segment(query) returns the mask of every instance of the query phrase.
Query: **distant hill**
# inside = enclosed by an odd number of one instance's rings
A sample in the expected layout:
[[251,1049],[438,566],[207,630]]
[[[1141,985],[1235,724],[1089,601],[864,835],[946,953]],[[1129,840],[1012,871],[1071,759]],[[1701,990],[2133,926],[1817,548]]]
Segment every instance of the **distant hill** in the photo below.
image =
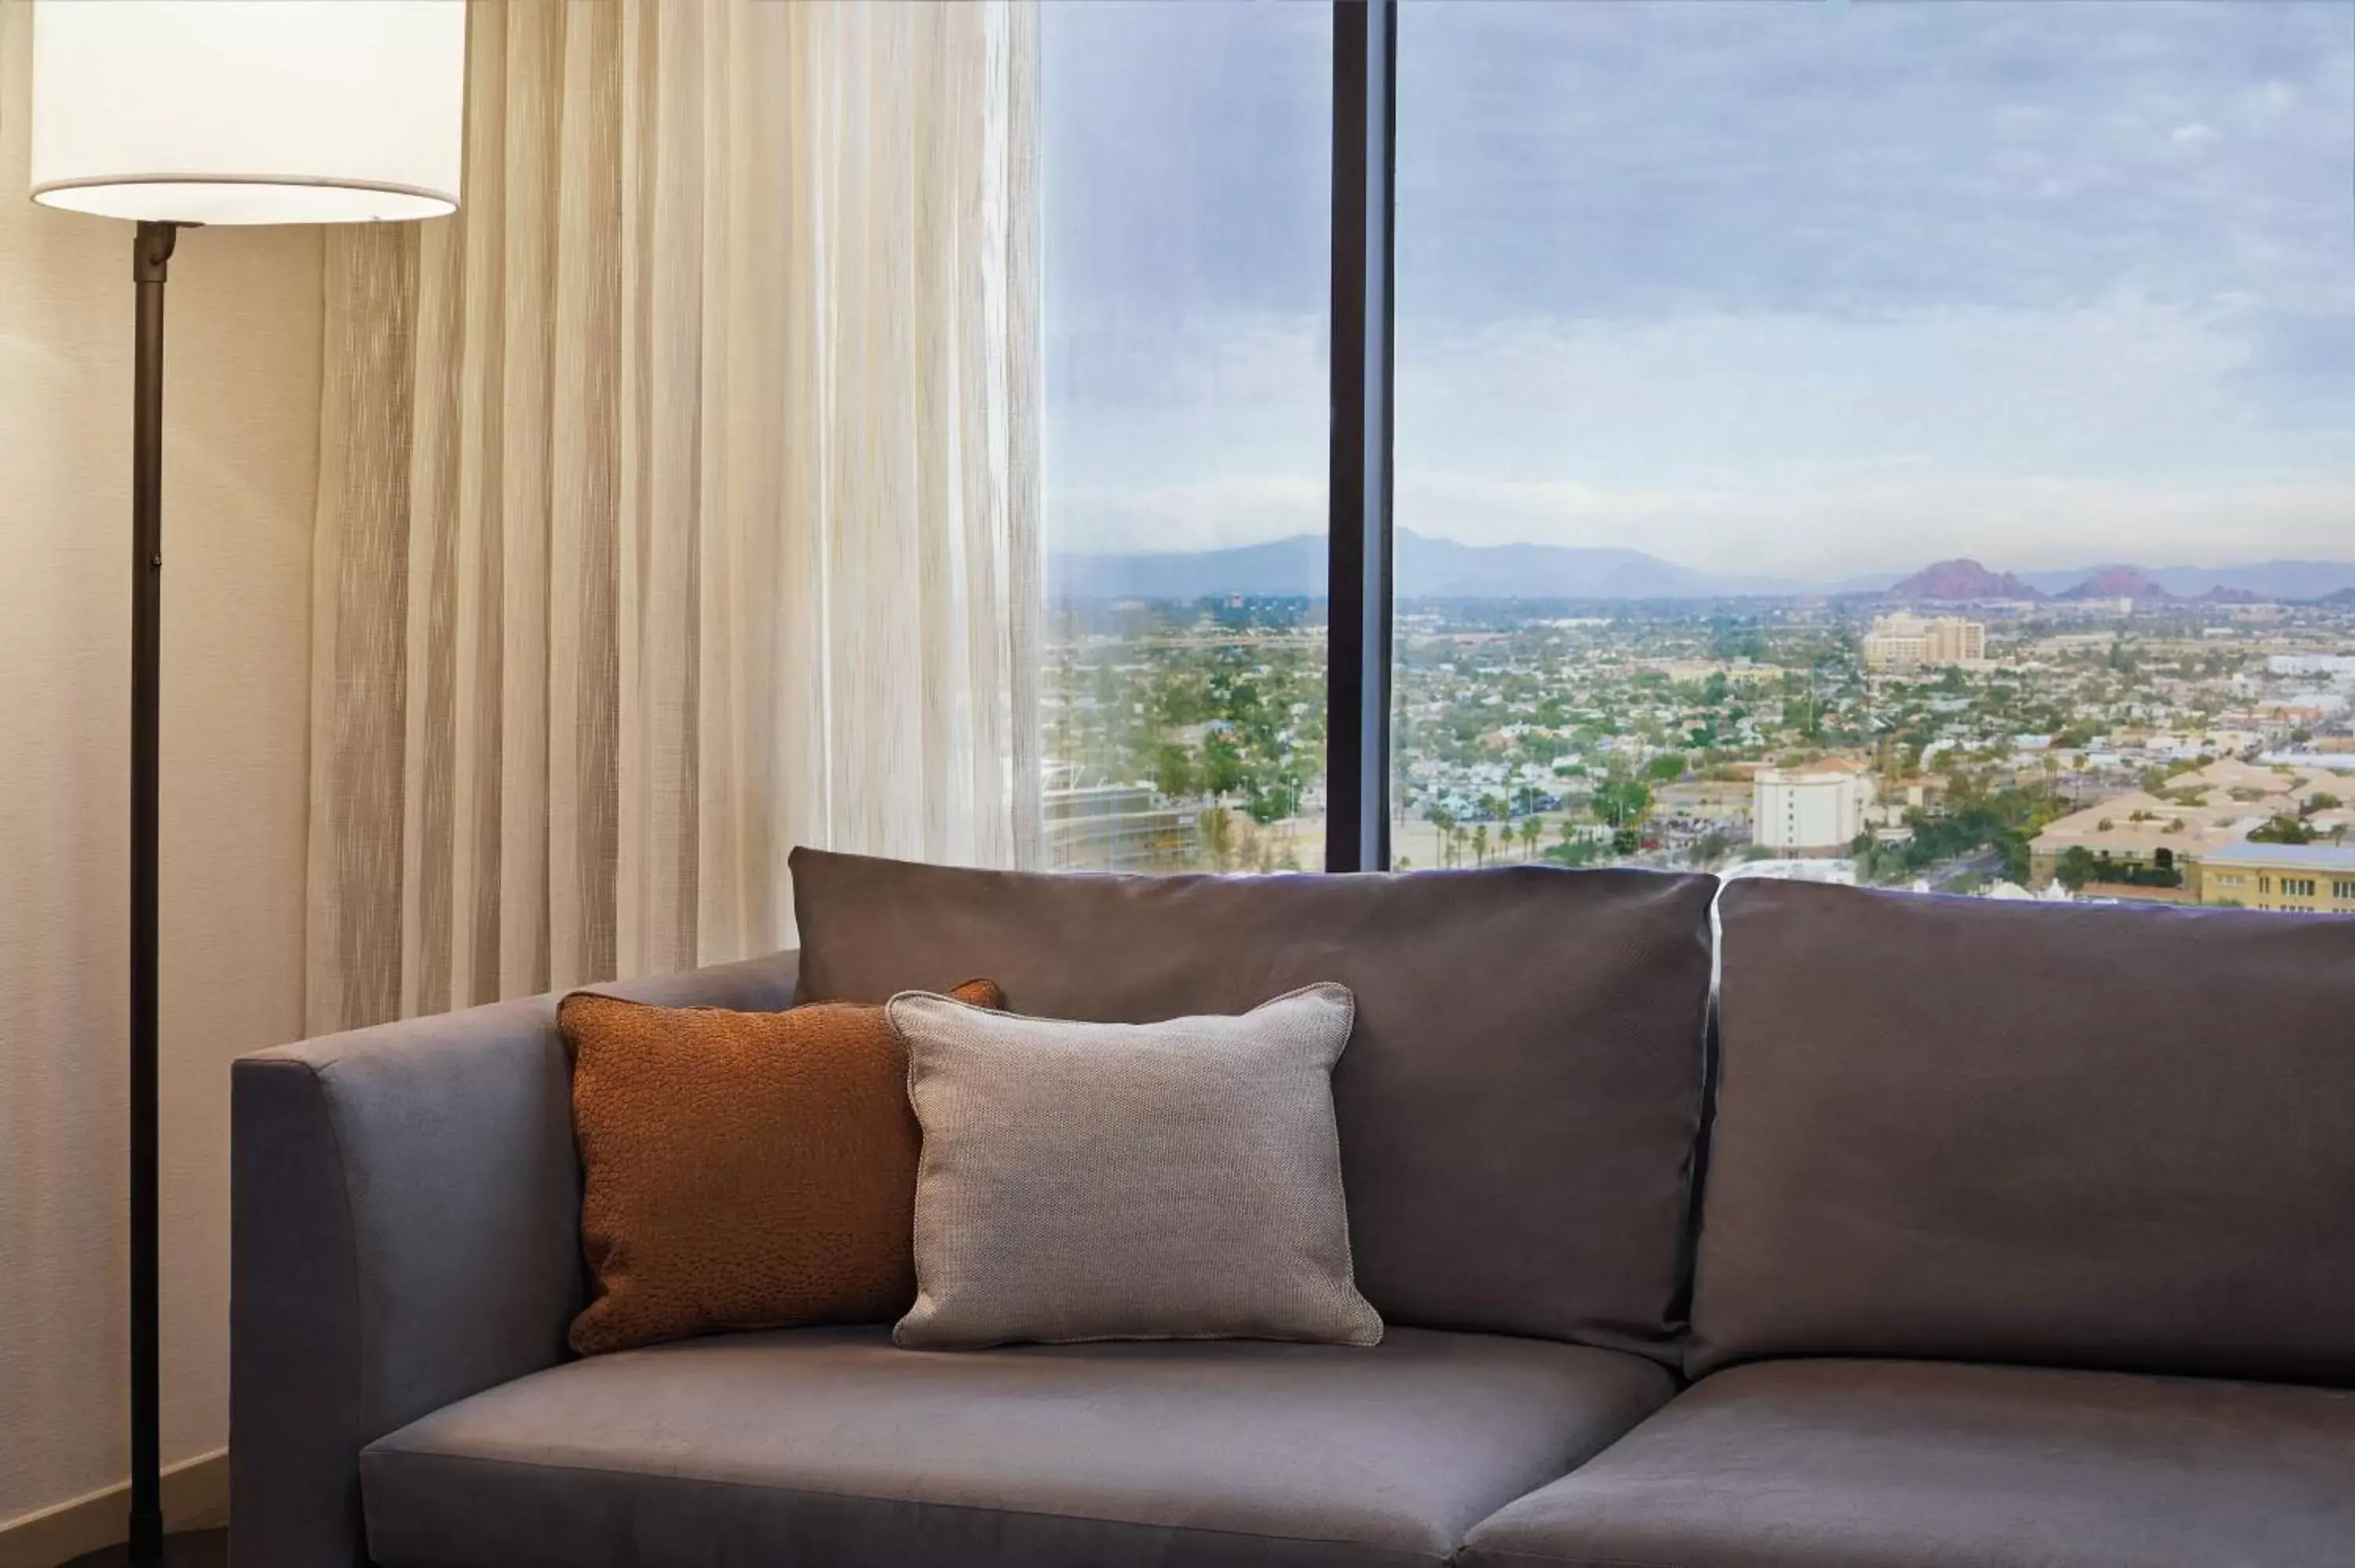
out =
[[[1710,573],[1632,549],[1523,544],[1474,546],[1401,529],[1396,588],[1400,598],[1654,599],[1852,595],[1925,601],[2121,597],[2210,600],[2222,603],[2294,601],[2355,602],[2355,563],[2292,560],[2227,568],[2172,567],[2151,569],[2119,563],[2054,571],[1996,572],[1967,557],[1940,562],[1893,583],[1887,575],[1824,581]],[[1319,533],[1237,547],[1190,552],[1055,553],[1049,561],[1050,593],[1066,598],[1188,599],[1226,596],[1322,598],[1326,589],[1327,540]]]
[[2078,600],[2103,599],[2162,599],[2174,597],[2159,580],[2142,568],[2129,565],[2108,565],[2096,569],[2081,581],[2060,595],[2062,599]]
[[1327,541],[1322,535],[1302,535],[1258,545],[1205,551],[1124,554],[1059,553],[1050,557],[1050,591],[1058,598],[1188,599],[1227,595],[1322,598],[1327,585]]
[[[2256,602],[2312,601],[2355,586],[2355,563],[2291,559],[2221,568],[2181,567],[2149,568],[2147,574],[2169,594],[2179,599],[2201,599],[2220,588],[2248,595]],[[2030,570],[2019,574],[2023,579],[2051,594],[2062,594],[2104,568],[2096,566],[2056,570]]]
[[[1401,598],[1646,599],[1794,595],[1820,590],[1790,579],[1716,576],[1679,567],[1640,551],[1615,547],[1574,547],[1529,544],[1475,546],[1403,530],[1399,533],[1396,592]],[[1190,599],[1228,595],[1319,598],[1326,592],[1327,542],[1323,535],[1302,535],[1261,545],[1203,551],[1127,554],[1058,553],[1050,561],[1050,591],[1060,598]]]
[[1686,568],[1637,550],[1615,547],[1572,547],[1527,544],[1472,546],[1401,529],[1399,535],[1396,591],[1401,598],[1447,598],[1678,599],[1804,594],[1815,590],[1812,585],[1788,579],[1717,575]]
[[1897,599],[1943,600],[2035,599],[2045,596],[2035,588],[2014,575],[1993,573],[1975,560],[1961,558],[1936,563],[1901,580],[1885,590],[1885,597]]

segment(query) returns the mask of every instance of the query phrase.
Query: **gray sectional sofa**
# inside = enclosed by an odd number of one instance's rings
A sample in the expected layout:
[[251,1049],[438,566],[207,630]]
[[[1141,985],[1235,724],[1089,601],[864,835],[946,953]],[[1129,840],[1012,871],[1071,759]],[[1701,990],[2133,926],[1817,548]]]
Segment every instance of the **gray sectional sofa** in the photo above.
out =
[[563,1343],[583,1290],[565,1065],[547,1000],[504,1004],[267,1051],[236,1065],[232,1556],[239,1568],[904,1565],[1572,1565],[1593,1568],[2317,1568],[2355,1560],[2355,921],[1980,903],[1780,883],[1522,868],[1355,878],[1053,877],[946,869],[799,852],[794,863],[802,951],[616,989],[645,999],[763,1008],[996,977],[1023,1012],[1116,1021],[1238,1010],[1320,979],[1355,989],[1359,1022],[1335,1081],[1359,1284],[1391,1327],[1378,1350],[1213,1341],[907,1352],[878,1328],[727,1335],[576,1361]]

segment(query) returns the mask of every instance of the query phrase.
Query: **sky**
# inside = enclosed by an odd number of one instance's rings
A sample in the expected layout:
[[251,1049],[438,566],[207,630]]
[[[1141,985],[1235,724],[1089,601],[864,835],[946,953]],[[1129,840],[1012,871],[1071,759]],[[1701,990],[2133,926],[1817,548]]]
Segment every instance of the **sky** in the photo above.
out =
[[[1403,0],[1400,40],[1397,522],[1455,540],[1633,546],[1700,569],[1839,577],[1966,555],[2005,570],[2129,560],[2154,567],[2355,556],[2355,0]],[[1055,549],[1211,548],[1324,528],[1331,47],[1327,7],[1296,0],[1056,0],[1043,7],[1048,507]]]

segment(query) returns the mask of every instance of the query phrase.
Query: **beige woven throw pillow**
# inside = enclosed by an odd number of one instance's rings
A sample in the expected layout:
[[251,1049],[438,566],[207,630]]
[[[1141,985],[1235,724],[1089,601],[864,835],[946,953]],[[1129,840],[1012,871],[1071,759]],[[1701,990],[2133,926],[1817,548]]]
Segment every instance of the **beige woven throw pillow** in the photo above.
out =
[[895,1328],[896,1342],[911,1348],[973,1348],[1005,1342],[1124,1339],[1252,1338],[1375,1345],[1383,1325],[1353,1282],[1330,1075],[1351,1033],[1355,1001],[1347,987],[1322,983],[1277,998],[1239,1017],[1204,1016],[1139,1025],[1061,1022],[993,1012],[926,992],[895,996],[887,1012],[909,1050],[911,1099],[923,1133],[914,1210],[915,1304]]

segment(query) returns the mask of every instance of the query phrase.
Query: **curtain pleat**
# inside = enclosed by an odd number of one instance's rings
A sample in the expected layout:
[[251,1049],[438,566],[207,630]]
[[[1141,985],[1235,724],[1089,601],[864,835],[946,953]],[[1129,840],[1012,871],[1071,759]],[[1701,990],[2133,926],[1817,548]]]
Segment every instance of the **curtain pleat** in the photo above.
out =
[[622,111],[620,72],[621,31],[613,6],[568,12],[564,27],[554,290],[554,334],[551,364],[549,694],[552,717],[548,737],[549,986],[565,989],[615,972],[615,865],[617,851],[618,642],[619,373]]
[[315,585],[309,1024],[314,1032],[769,950],[793,939],[784,855],[795,842],[997,865],[1036,861],[1039,556],[1036,143],[1033,0],[898,5],[751,0],[485,0],[471,13],[465,209],[433,224],[332,233]]
[[314,551],[312,706],[308,841],[306,991],[314,1017],[378,1017],[393,1013],[401,1001],[402,779],[386,762],[398,759],[410,712],[401,631],[409,610],[410,585],[403,567],[411,546],[412,356],[416,336],[414,253],[397,230],[370,228],[327,250],[325,286],[350,308],[330,314],[323,347],[322,423],[347,435],[323,449],[318,480],[320,510],[339,519],[332,535],[323,530]]

